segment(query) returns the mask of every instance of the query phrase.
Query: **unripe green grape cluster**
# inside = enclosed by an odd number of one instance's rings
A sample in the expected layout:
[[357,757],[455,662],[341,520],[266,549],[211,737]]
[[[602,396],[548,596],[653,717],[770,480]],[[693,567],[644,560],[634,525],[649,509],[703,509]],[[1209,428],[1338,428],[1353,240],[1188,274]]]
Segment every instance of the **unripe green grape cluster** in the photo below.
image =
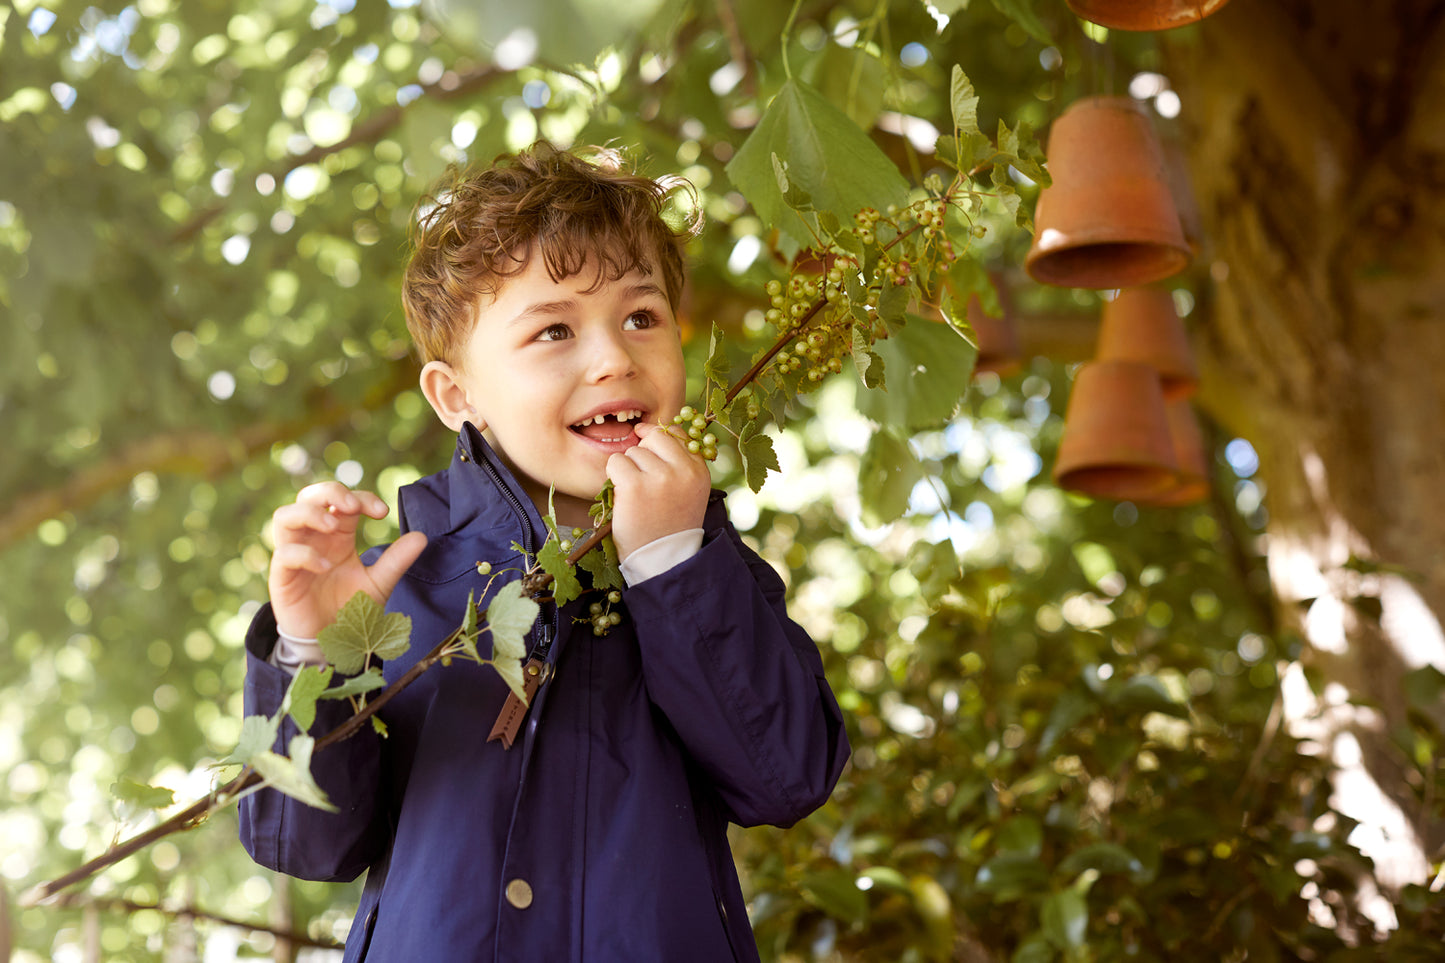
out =
[[605,636],[611,628],[621,623],[622,619],[621,613],[613,610],[612,606],[621,602],[622,597],[620,592],[614,589],[608,592],[604,601],[592,602],[589,608],[589,619],[594,636],[599,637]]
[[689,405],[682,408],[672,421],[674,425],[685,428],[687,436],[686,446],[689,452],[699,455],[707,461],[714,461],[718,456],[716,435],[708,431],[712,424],[706,416]]

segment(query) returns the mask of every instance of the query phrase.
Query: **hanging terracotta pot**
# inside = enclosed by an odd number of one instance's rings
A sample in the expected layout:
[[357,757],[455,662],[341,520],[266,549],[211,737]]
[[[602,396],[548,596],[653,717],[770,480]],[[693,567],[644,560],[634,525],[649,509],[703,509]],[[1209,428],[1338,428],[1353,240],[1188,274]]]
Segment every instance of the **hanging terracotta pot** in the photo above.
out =
[[969,299],[966,309],[966,316],[976,340],[978,352],[974,370],[975,375],[989,371],[1005,378],[1021,369],[1023,362],[1016,323],[1005,307],[1000,317],[992,317],[985,313],[980,298],[975,293]]
[[1104,305],[1095,355],[1099,361],[1130,361],[1148,364],[1159,373],[1165,398],[1171,400],[1186,398],[1198,389],[1198,371],[1183,323],[1177,313],[1172,294],[1165,287],[1127,288]]
[[1166,410],[1168,425],[1178,470],[1174,486],[1157,495],[1139,499],[1142,503],[1163,507],[1176,507],[1195,504],[1207,498],[1210,490],[1208,459],[1205,450],[1197,418],[1190,403],[1184,400],[1166,401]]
[[1048,137],[1048,167],[1053,183],[1041,191],[1035,214],[1036,234],[1024,266],[1035,280],[1051,285],[1100,289],[1134,287],[1175,275],[1189,263],[1190,255],[1165,173],[1162,150],[1148,118],[1135,100],[1125,97],[1093,97],[1073,103],[1053,124]]
[[1228,0],[1067,0],[1069,8],[1081,18],[1109,28],[1132,31],[1160,31],[1193,23],[1212,13],[1224,5]]
[[1064,431],[1052,476],[1059,486],[1097,498],[1120,500],[1143,500],[1166,493],[1176,484],[1176,465],[1158,373],[1148,366],[1135,362],[1097,361],[1084,364],[1076,374],[1067,407]]

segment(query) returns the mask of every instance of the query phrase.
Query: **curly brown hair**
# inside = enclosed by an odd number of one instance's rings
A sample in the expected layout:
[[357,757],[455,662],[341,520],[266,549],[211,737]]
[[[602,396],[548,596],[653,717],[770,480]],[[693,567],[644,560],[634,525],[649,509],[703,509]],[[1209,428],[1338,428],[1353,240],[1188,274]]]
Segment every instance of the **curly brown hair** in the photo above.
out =
[[559,282],[593,268],[597,275],[591,290],[637,271],[659,273],[671,306],[676,310],[684,282],[683,244],[698,232],[698,214],[676,229],[662,215],[667,204],[679,192],[691,194],[691,185],[679,178],[652,179],[624,171],[617,151],[591,148],[592,161],[540,141],[517,155],[501,155],[487,169],[452,169],[440,185],[418,205],[411,232],[412,254],[403,276],[402,297],[407,325],[423,361],[442,360],[457,363],[457,350],[470,332],[481,296],[495,296],[508,279],[525,270],[529,259],[539,250],[551,278]]

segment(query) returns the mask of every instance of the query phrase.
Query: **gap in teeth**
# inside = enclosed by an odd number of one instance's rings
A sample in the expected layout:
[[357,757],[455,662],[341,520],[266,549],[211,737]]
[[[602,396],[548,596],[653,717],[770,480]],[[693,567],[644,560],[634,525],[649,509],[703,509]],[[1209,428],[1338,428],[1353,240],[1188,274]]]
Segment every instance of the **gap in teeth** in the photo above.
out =
[[[635,410],[620,411],[611,416],[615,418],[618,422],[627,422],[635,420],[641,417],[642,413],[640,410]],[[579,422],[577,426],[582,427],[592,424],[604,424],[610,415],[600,414],[592,418]]]

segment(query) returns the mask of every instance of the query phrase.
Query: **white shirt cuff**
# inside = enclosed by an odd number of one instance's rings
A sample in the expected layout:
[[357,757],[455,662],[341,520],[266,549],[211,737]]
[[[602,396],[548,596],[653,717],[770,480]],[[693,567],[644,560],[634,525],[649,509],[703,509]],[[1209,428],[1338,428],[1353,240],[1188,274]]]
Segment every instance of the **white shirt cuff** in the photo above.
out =
[[324,665],[326,661],[317,640],[293,637],[278,628],[278,641],[268,661],[272,664],[289,672],[294,675],[305,665]]
[[704,533],[702,527],[680,531],[659,538],[635,550],[625,559],[620,562],[620,569],[629,586],[636,585],[647,579],[663,573],[696,554],[701,547]]

